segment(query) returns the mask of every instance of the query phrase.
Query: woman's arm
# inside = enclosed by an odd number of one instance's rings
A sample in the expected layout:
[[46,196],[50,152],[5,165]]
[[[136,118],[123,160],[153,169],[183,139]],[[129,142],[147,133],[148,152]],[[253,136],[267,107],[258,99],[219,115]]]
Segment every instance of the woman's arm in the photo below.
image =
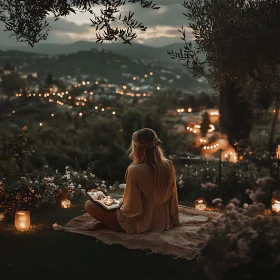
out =
[[141,193],[139,189],[139,184],[137,178],[137,167],[132,165],[129,168],[127,176],[126,186],[123,198],[122,204],[120,208],[121,213],[125,216],[129,218],[137,218],[143,215],[143,209]]

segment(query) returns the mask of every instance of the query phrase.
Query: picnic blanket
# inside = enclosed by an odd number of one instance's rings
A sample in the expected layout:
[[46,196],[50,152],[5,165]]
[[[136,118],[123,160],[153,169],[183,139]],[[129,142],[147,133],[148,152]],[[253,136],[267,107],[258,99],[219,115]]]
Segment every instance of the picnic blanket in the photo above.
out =
[[89,236],[93,237],[97,240],[109,245],[120,245],[129,249],[137,249],[144,250],[148,253],[153,253],[165,255],[168,255],[174,258],[180,258],[190,260],[194,258],[199,252],[199,248],[198,244],[207,238],[201,234],[198,234],[198,230],[202,225],[206,223],[209,218],[217,218],[220,214],[216,212],[202,211],[180,206],[179,209],[181,226],[172,228],[171,230],[162,232],[153,232],[138,234],[131,234],[120,232],[115,232],[105,227],[98,221],[93,218],[87,213],[72,219],[65,225],[64,230],[67,232]]

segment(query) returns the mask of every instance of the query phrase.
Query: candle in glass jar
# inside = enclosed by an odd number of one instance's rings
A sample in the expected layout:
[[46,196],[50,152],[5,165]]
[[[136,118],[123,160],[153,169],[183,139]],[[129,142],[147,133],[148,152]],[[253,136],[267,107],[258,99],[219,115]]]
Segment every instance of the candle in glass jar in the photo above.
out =
[[6,216],[5,213],[6,212],[0,212],[0,221],[4,221]]
[[64,208],[70,208],[71,204],[71,201],[67,199],[65,199],[61,201],[61,207]]
[[28,231],[30,227],[30,212],[28,211],[17,211],[15,215],[15,226],[17,230],[22,231]]

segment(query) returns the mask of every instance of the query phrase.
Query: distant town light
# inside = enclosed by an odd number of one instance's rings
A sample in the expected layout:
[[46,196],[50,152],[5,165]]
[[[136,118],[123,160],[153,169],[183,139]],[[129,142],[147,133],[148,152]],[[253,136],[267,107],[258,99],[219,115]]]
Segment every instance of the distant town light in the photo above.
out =
[[103,108],[100,110],[104,111],[106,109]]
[[136,80],[138,78],[134,77],[133,76],[133,80]]
[[114,110],[112,113],[114,116],[116,114]]
[[82,116],[84,114],[80,112],[79,115],[80,116]]
[[96,107],[95,105],[95,109],[98,109],[97,105]]
[[54,113],[52,113],[51,116],[54,117]]
[[42,126],[44,124],[40,123],[39,122],[39,126]]
[[143,76],[146,78],[149,76],[146,74]]
[[123,89],[126,90],[127,88],[127,86],[125,85],[123,85]]
[[160,90],[160,87],[158,85],[157,90]]
[[150,72],[150,75],[153,75],[153,72]]

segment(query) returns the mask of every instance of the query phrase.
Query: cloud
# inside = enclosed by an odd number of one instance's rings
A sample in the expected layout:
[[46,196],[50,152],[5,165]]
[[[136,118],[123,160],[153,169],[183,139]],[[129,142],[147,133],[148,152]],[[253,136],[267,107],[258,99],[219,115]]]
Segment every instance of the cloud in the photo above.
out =
[[66,20],[68,19],[60,18],[60,19],[55,21],[53,18],[49,18],[48,21],[51,27],[50,29],[53,31],[67,32],[70,31],[74,33],[78,33],[82,32],[83,33],[89,31],[90,27],[90,24],[84,24],[80,25],[72,21]]
[[173,37],[159,36],[161,37],[149,38],[145,39],[141,38],[142,39],[137,38],[134,42],[140,44],[154,47],[161,47],[169,45],[175,43],[182,43],[182,42],[179,38]]
[[[182,6],[183,0],[153,0],[158,5],[162,8],[158,10],[154,10],[146,8],[141,8],[140,4],[133,4],[127,5],[121,9],[121,12],[127,12],[130,10],[135,13],[135,18],[148,27],[146,32],[137,31],[137,42],[151,45],[158,46],[181,42],[181,35],[177,30],[183,26],[186,27],[187,38],[191,40],[193,37],[191,28],[187,28],[188,24],[186,17],[183,15],[184,7]],[[90,19],[94,16],[87,12],[78,12],[75,14],[71,14],[64,18],[61,18],[57,21],[50,17],[47,19],[50,25],[49,35],[46,41],[48,43],[70,43],[79,40],[83,40],[96,41],[96,30],[91,25]],[[7,45],[24,44],[22,43],[17,43],[15,37],[9,38],[10,33],[6,32],[1,32],[4,28],[4,24],[0,22],[0,45]],[[100,6],[94,8],[94,12],[98,15],[100,14]]]

